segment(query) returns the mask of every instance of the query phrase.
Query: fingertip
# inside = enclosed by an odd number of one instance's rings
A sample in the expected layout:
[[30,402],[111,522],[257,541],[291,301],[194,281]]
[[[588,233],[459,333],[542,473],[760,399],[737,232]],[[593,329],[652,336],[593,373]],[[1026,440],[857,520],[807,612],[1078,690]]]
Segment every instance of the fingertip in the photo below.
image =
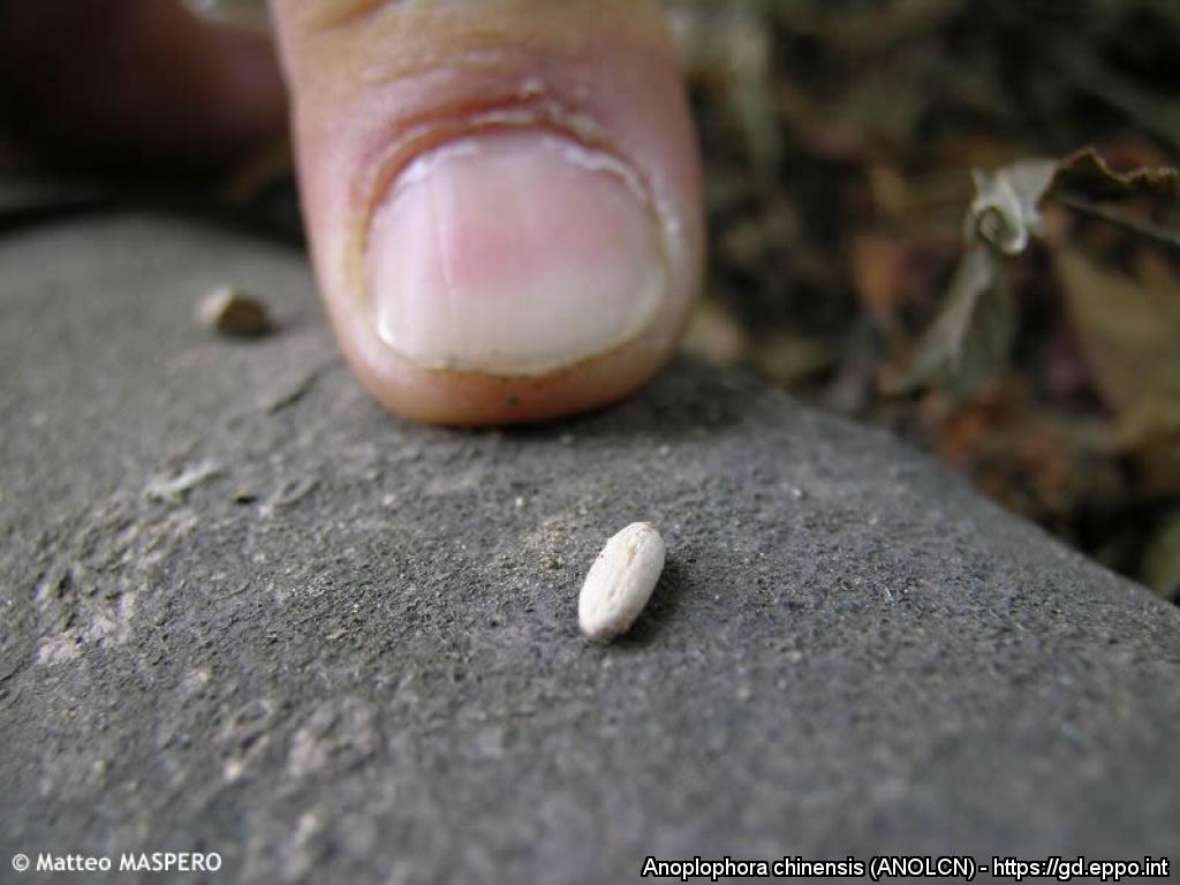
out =
[[572,2],[556,6],[544,0],[494,0],[461,17],[445,15],[446,4],[361,4],[351,18],[337,1],[321,8],[335,18],[281,3],[276,7],[296,109],[295,128],[305,214],[321,288],[343,350],[359,378],[385,407],[416,420],[467,425],[540,420],[604,405],[641,386],[672,355],[700,280],[703,244],[697,155],[676,59],[654,3]]

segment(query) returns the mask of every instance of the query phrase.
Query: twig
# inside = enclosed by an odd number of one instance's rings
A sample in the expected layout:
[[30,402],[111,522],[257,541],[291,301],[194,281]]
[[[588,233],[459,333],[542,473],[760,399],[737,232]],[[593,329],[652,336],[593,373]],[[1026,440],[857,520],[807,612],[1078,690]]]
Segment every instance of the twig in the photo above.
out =
[[1173,254],[1180,256],[1180,232],[1168,229],[1136,219],[1074,194],[1056,194],[1055,199],[1067,207],[1105,221],[1129,232],[1148,238]]

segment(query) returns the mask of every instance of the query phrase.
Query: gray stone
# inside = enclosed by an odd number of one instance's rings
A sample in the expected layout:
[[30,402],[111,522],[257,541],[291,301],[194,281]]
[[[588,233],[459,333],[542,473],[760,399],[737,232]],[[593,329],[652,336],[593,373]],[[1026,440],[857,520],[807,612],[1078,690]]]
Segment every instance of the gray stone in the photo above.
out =
[[[814,412],[744,376],[679,364],[633,400],[598,414],[540,428],[470,432],[417,427],[382,414],[336,357],[302,256],[163,217],[91,219],[0,240],[0,879],[13,852],[219,851],[225,865],[215,881],[416,882],[434,881],[601,882],[637,878],[645,857],[839,857],[891,852],[1138,857],[1174,851],[1180,819],[1180,612],[977,497],[964,483],[884,433]],[[575,614],[579,583],[605,538],[632,520],[652,520],[668,540],[669,563],[651,604],[629,636],[604,648],[581,639]],[[282,334],[250,343],[216,339],[190,322],[195,299],[222,282],[256,290],[273,307]]]

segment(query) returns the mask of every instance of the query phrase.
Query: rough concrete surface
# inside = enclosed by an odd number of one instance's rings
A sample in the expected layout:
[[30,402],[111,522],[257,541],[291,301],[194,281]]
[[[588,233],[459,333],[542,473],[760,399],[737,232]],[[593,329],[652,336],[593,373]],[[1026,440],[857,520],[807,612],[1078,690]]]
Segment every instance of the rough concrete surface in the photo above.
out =
[[[604,882],[637,879],[645,857],[867,857],[880,852],[1137,857],[1175,852],[1180,824],[1180,613],[978,497],[961,481],[887,435],[809,410],[745,377],[680,364],[620,408],[542,428],[465,433],[413,426],[381,413],[338,360],[302,256],[162,216],[89,219],[0,239],[0,880],[47,882],[55,877],[12,872],[12,852],[218,851],[224,866],[209,882]],[[669,566],[632,636],[607,647],[586,643],[576,629],[576,596],[585,571],[609,534],[640,518],[657,524],[668,543]],[[219,283],[242,285],[267,299],[282,330],[255,343],[219,339],[192,320],[198,298]]]

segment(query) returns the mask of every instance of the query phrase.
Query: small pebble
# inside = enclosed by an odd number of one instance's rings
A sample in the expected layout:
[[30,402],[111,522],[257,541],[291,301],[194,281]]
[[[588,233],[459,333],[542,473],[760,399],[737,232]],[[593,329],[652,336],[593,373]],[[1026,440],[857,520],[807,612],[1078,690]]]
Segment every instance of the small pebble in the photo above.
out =
[[232,337],[258,337],[272,330],[272,325],[265,305],[256,298],[229,285],[213,291],[203,298],[198,307],[197,314],[200,323],[222,335]]
[[624,634],[632,625],[648,601],[657,583],[665,562],[665,544],[659,532],[650,523],[638,522],[628,526],[609,539],[588,573],[579,596],[579,622],[582,632],[592,640],[608,640]]

